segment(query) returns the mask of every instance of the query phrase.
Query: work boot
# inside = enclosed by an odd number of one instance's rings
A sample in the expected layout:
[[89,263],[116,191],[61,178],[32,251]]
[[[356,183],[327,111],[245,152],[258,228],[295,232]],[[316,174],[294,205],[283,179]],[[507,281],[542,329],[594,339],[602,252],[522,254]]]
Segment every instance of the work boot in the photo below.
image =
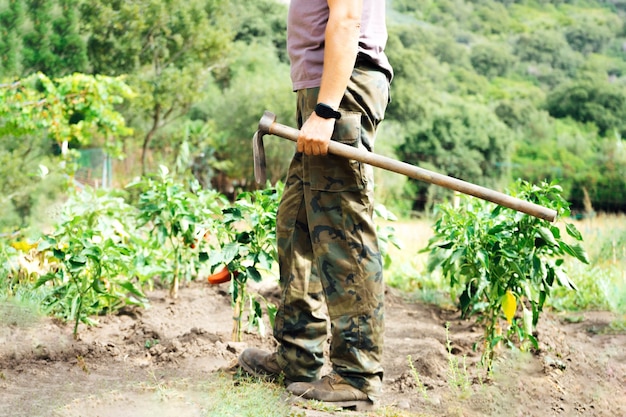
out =
[[333,372],[314,382],[296,382],[288,385],[287,390],[292,394],[305,399],[316,400],[330,403],[338,407],[360,411],[368,411],[376,409],[376,404],[370,399],[366,393],[356,388],[348,383],[336,373]]
[[[246,348],[241,354],[238,359],[239,364],[248,374],[269,381],[277,382],[282,378],[282,370],[276,359],[276,352],[272,353],[256,348]],[[283,381],[287,384],[289,381]]]

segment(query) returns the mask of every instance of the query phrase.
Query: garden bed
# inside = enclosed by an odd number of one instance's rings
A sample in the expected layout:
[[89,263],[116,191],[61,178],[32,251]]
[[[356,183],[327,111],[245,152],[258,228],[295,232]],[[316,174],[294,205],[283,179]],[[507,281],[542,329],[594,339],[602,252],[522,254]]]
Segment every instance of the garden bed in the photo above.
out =
[[[114,315],[101,317],[97,327],[80,327],[78,341],[72,337],[72,326],[46,318],[37,318],[15,306],[3,304],[0,336],[0,416],[80,416],[85,415],[138,417],[154,415],[183,417],[211,415],[211,404],[220,400],[206,390],[206,383],[231,365],[245,346],[273,348],[271,337],[261,338],[258,334],[244,333],[244,343],[231,343],[232,314],[228,284],[214,285],[198,281],[181,288],[177,301],[169,299],[167,289],[149,292],[150,307],[146,309],[126,309]],[[547,313],[542,315],[538,328],[540,351],[534,354],[502,353],[496,361],[493,374],[489,376],[476,364],[480,357],[471,347],[479,339],[481,328],[468,321],[461,321],[457,312],[426,304],[408,302],[396,290],[388,290],[386,316],[384,410],[395,409],[397,415],[456,416],[626,416],[626,335],[609,332],[609,325],[615,317],[610,313],[592,312],[564,317]],[[320,416],[346,413],[295,407],[294,415]],[[266,283],[259,289],[267,298],[276,300],[276,285]]]

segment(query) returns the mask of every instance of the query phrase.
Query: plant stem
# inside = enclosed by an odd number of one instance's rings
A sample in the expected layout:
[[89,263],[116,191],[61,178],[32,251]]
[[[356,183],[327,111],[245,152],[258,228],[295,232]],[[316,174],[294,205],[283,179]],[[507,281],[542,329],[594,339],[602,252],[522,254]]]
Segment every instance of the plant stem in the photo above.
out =
[[244,307],[245,293],[245,284],[241,284],[236,278],[234,283],[238,288],[237,293],[237,297],[234,303],[234,307],[233,328],[232,337],[233,341],[240,342],[242,339],[241,335],[242,333],[242,319]]
[[76,341],[77,339],[77,331],[80,319],[82,307],[83,299],[83,297],[81,293],[79,300],[77,308],[75,315],[75,322],[73,332],[73,337]]

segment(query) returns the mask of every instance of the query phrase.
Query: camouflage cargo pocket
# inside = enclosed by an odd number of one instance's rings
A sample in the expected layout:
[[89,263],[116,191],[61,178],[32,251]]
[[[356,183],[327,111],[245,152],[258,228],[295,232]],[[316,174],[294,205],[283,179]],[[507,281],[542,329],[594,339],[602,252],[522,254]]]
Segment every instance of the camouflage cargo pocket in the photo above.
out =
[[[310,184],[311,190],[320,191],[336,192],[347,191],[359,191],[364,189],[366,185],[366,181],[364,174],[363,164],[359,161],[347,159],[343,157],[330,154],[324,156],[310,156],[309,162],[310,172]],[[331,140],[355,147],[361,146],[361,114],[357,112],[342,112],[342,118],[336,121],[335,127]]]

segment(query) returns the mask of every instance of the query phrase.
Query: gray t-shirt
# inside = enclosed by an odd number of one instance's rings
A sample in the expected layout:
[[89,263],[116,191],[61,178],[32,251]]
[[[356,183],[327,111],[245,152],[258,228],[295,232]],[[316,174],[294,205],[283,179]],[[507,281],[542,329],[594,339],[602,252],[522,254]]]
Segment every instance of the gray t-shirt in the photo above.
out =
[[[326,24],[329,16],[329,11],[327,0],[291,0],[289,8],[287,31],[287,48],[291,63],[291,77],[294,90],[316,87],[320,86],[323,68],[324,42]],[[394,72],[384,52],[387,39],[385,0],[363,0],[363,14],[362,14],[358,61],[368,63],[379,68],[386,73],[390,81]]]

